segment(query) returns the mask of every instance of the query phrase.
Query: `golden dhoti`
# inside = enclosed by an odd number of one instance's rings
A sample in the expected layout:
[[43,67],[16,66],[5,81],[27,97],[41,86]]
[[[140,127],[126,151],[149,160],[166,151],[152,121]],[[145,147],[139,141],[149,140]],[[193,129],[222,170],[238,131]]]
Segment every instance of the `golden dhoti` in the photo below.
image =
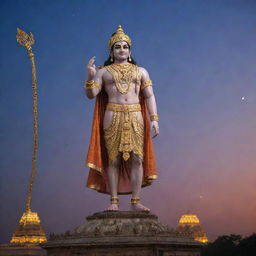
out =
[[110,126],[104,129],[104,138],[106,147],[108,152],[109,162],[110,163],[121,153],[124,160],[128,160],[131,152],[137,155],[143,160],[144,133],[144,126],[142,122],[138,118],[138,112],[141,112],[141,105],[139,104],[122,105],[120,104],[108,103],[106,108],[114,112],[112,122]]

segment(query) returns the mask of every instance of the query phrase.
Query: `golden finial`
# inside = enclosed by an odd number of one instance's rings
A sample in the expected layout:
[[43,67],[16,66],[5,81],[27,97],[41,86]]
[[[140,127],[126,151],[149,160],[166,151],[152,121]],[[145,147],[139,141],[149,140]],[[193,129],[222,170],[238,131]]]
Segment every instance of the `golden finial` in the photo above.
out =
[[126,34],[124,32],[124,30],[123,30],[121,25],[119,25],[118,28],[111,38],[109,39],[108,44],[110,50],[112,46],[117,42],[122,41],[126,41],[131,47],[131,41],[130,37]]
[[33,35],[30,31],[30,35],[29,35],[25,32],[22,30],[18,28],[17,29],[17,33],[16,38],[18,43],[22,46],[26,47],[28,49],[26,50],[31,50],[31,46],[35,43]]

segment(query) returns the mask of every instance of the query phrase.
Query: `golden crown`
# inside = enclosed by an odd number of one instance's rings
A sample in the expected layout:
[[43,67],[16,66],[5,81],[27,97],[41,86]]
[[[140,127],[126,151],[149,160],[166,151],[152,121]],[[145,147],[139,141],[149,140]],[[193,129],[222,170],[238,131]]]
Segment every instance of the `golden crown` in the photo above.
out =
[[109,39],[108,44],[110,50],[112,46],[117,42],[122,41],[126,41],[131,47],[131,41],[130,37],[126,34],[124,32],[124,30],[123,30],[121,25],[119,25],[118,28],[111,38]]

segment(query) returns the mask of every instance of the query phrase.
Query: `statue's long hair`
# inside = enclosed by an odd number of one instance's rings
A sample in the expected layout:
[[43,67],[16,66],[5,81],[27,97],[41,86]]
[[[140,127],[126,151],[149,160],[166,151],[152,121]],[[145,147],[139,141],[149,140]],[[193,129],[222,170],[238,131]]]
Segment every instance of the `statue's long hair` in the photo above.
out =
[[[104,62],[104,66],[106,66],[110,65],[114,63],[114,59],[112,62],[111,60],[111,56],[109,56],[107,60]],[[132,58],[134,57],[130,57],[131,59],[131,61],[129,61],[129,57],[127,60],[128,62],[133,64],[136,65],[136,61]],[[113,51],[113,49],[114,45],[112,45],[111,50],[112,53]],[[130,45],[127,43],[129,47],[129,51],[130,49]]]

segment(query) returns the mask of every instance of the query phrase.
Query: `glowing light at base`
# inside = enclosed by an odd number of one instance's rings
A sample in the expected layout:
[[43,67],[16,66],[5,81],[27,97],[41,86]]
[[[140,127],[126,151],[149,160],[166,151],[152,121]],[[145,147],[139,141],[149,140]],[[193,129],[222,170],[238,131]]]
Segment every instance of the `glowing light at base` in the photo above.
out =
[[23,214],[19,222],[19,224],[17,228],[14,233],[10,242],[14,244],[36,244],[43,243],[47,241],[45,233],[42,228],[40,224],[40,219],[37,213],[35,212],[31,212],[30,210],[23,213]]
[[184,214],[186,215],[182,215],[179,221],[176,231],[178,232],[190,234],[195,240],[204,243],[208,243],[209,241],[205,232],[201,227],[199,219],[196,214]]

